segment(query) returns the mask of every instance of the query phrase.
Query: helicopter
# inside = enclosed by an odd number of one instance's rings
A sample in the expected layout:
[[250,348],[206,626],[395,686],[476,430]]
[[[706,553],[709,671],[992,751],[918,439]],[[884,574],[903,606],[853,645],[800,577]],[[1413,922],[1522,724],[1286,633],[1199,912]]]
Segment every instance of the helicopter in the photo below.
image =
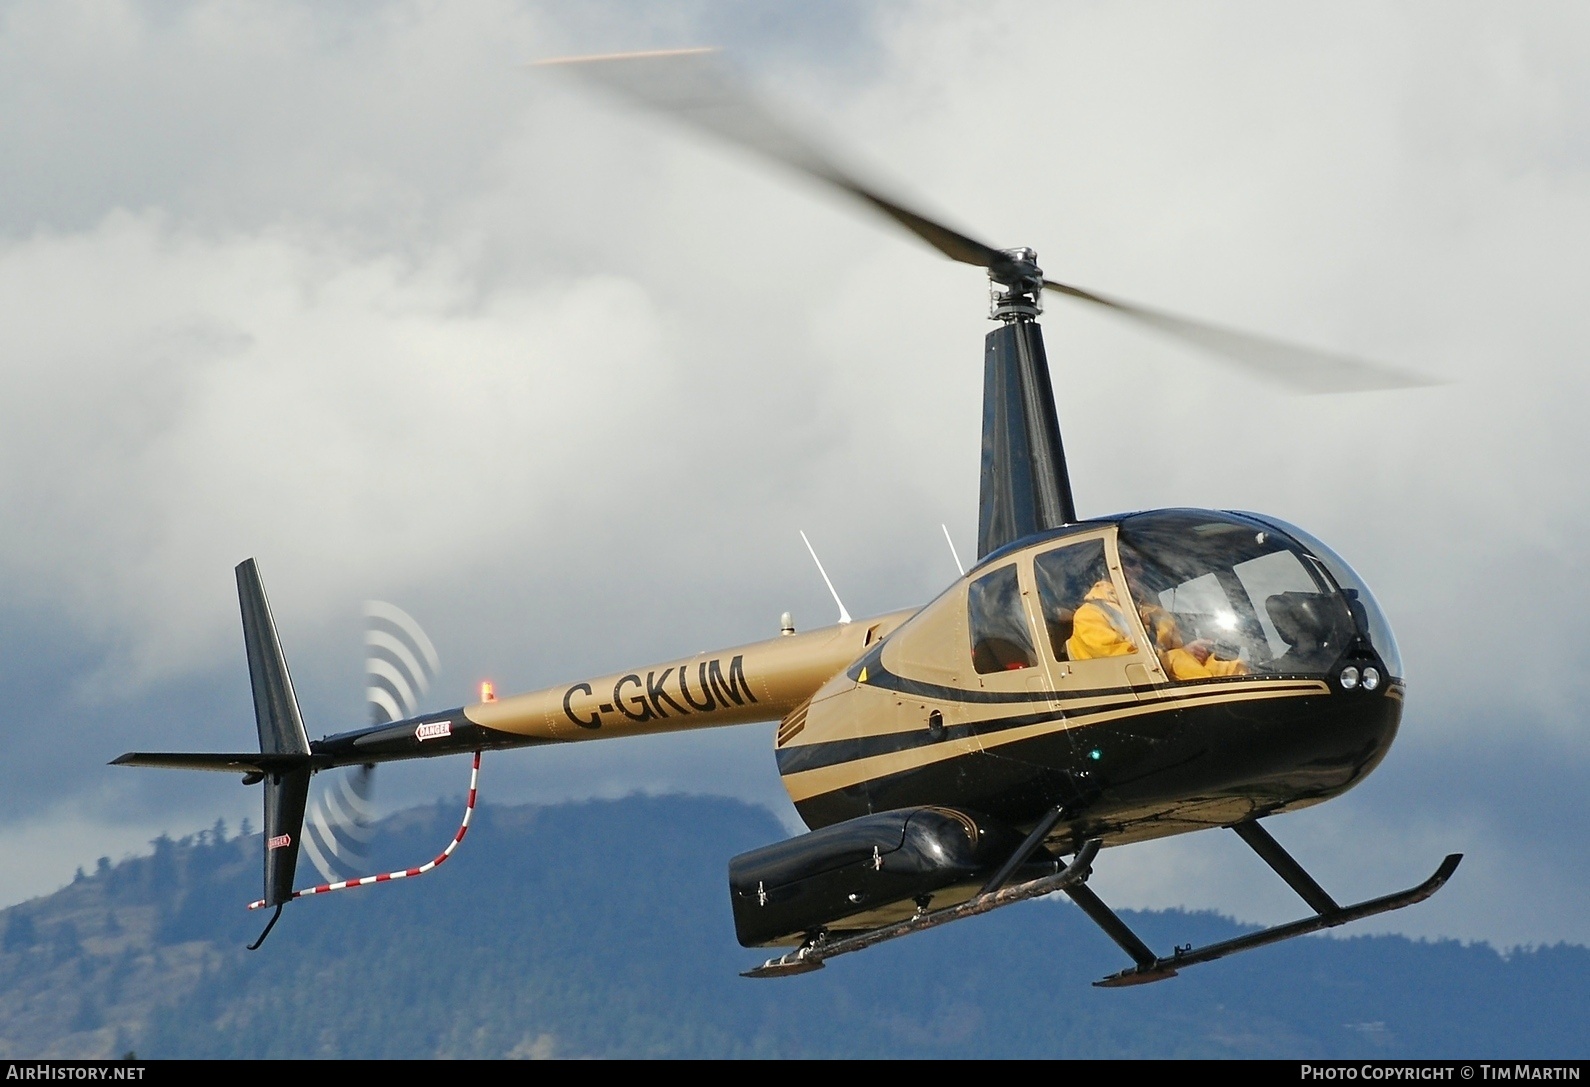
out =
[[[727,875],[737,939],[745,948],[789,949],[744,972],[758,979],[812,972],[839,955],[1055,892],[1066,894],[1132,961],[1095,985],[1114,987],[1166,980],[1185,968],[1427,900],[1451,878],[1463,855],[1449,854],[1424,883],[1358,904],[1340,905],[1266,830],[1261,821],[1341,796],[1380,764],[1398,732],[1407,685],[1390,623],[1361,577],[1326,544],[1302,529],[1265,514],[1180,507],[1084,518],[1076,511],[1039,319],[1046,294],[1089,304],[1306,391],[1372,390],[1429,384],[1421,375],[1178,316],[1046,278],[1033,248],[996,248],[923,213],[844,167],[757,102],[710,50],[687,49],[540,62],[779,164],[872,210],[951,259],[987,273],[993,329],[985,336],[977,552],[975,564],[926,605],[866,618],[798,632],[786,614],[777,637],[518,693],[309,740],[256,561],[235,568],[256,717],[258,753],[127,752],[113,764],[233,772],[264,789],[263,907],[275,910],[253,948],[261,945],[290,900],[420,874],[442,863],[463,838],[476,797],[474,776],[460,832],[429,866],[293,890],[311,780],[319,771],[457,754],[501,750],[776,720],[774,755],[780,779],[809,832],[731,858]],[[1155,953],[1087,884],[1103,849],[1211,828],[1229,828],[1305,901],[1308,916],[1210,945]]]

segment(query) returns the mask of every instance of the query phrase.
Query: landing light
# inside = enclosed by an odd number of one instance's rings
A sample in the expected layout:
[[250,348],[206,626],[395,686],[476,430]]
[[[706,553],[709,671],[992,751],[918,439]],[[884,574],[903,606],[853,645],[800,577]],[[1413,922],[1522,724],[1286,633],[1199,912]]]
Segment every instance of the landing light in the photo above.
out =
[[1377,669],[1373,667],[1366,667],[1363,671],[1361,680],[1363,689],[1367,691],[1373,691],[1377,689],[1381,681],[1381,676]]
[[1340,684],[1344,690],[1352,690],[1357,687],[1360,681],[1360,675],[1359,671],[1356,667],[1350,666],[1342,670],[1340,677]]

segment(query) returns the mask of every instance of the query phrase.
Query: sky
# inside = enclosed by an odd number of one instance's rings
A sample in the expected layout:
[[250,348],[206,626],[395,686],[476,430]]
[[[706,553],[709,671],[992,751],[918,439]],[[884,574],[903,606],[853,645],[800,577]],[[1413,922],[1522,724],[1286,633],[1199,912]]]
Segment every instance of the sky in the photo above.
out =
[[[1340,901],[1412,886],[1452,851],[1467,859],[1439,896],[1351,929],[1525,945],[1590,940],[1589,716],[1585,346],[1590,336],[1590,13],[1577,4],[1140,3],[964,4],[107,3],[0,3],[0,850],[0,904],[48,892],[97,859],[259,812],[233,777],[106,767],[124,750],[249,750],[255,737],[231,567],[258,558],[312,736],[364,722],[360,602],[389,599],[421,621],[444,661],[430,708],[470,702],[482,678],[508,693],[772,635],[786,609],[804,629],[837,613],[797,534],[805,529],[853,615],[925,603],[956,576],[940,527],[974,551],[985,280],[803,181],[528,65],[566,54],[717,44],[766,100],[866,175],[995,245],[1032,245],[1052,278],[1171,310],[1416,369],[1443,384],[1394,392],[1297,397],[1060,299],[1043,322],[1077,503],[1083,515],[1176,505],[1267,511],[1325,538],[1368,580],[1395,627],[1410,681],[1403,731],[1382,767],[1348,795],[1269,825]],[[677,791],[739,796],[798,824],[773,768],[771,725],[488,756],[481,795],[503,803]],[[1107,852],[1092,884],[1112,906],[1212,908],[1253,923],[1290,920],[1301,905],[1231,834],[1209,832]],[[387,809],[463,793],[468,760],[381,768],[377,801]]]

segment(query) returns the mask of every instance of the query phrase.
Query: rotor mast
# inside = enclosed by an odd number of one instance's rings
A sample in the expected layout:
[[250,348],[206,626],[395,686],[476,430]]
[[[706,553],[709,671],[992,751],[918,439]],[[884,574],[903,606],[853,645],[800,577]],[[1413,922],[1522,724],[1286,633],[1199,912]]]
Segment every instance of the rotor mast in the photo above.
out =
[[1016,540],[1077,520],[1041,331],[1038,323],[1044,279],[1033,249],[1020,248],[1001,251],[1004,259],[990,263],[990,318],[1000,324],[985,337],[985,369],[979,513],[978,554],[979,559]]

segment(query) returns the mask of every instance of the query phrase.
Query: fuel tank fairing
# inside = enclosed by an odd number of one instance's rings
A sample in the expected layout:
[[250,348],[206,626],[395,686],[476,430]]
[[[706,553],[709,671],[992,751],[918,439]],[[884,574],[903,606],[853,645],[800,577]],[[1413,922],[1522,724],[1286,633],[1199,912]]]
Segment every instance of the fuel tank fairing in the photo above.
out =
[[780,729],[777,756],[785,785],[809,826],[934,800],[985,813],[1020,829],[1057,804],[1077,813],[1066,834],[1091,833],[1117,843],[1220,824],[1315,803],[1349,788],[1383,758],[1401,717],[1401,665],[1388,623],[1360,578],[1318,541],[1271,518],[1176,508],[1075,524],[998,550],[813,696],[797,729]]
[[729,863],[729,882],[737,935],[742,947],[796,944],[812,932],[866,929],[896,918],[888,908],[905,904],[893,912],[905,917],[920,906],[925,908],[940,890],[990,874],[1021,841],[1020,836],[988,819],[933,805],[865,815],[740,855]]

